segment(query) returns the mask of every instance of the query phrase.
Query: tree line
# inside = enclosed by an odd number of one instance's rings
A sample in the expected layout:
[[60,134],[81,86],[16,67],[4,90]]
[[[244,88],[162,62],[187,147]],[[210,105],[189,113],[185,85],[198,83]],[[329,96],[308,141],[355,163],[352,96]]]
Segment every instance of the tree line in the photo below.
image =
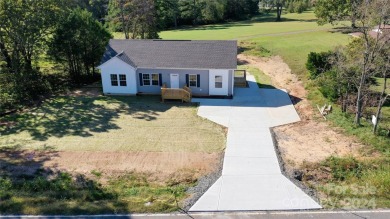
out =
[[[83,1],[71,0],[0,0],[0,113],[26,104],[30,104],[46,95],[56,91],[61,86],[60,81],[63,75],[66,81],[73,84],[81,83],[94,77],[97,73],[95,68],[98,64],[111,35],[101,23],[94,17],[98,15],[88,11]],[[43,59],[56,64],[63,71],[55,72],[53,68],[48,72],[40,68],[44,66]]]
[[[312,79],[316,81],[319,88],[323,95],[334,102],[339,103],[343,112],[354,112],[354,121],[356,125],[361,125],[361,119],[364,115],[366,107],[376,107],[373,123],[373,132],[377,133],[381,117],[381,112],[384,105],[389,102],[390,96],[386,83],[390,75],[390,6],[387,0],[337,0],[338,5],[332,5],[330,0],[318,0],[315,13],[319,19],[317,23],[321,24],[330,23],[334,24],[349,19],[353,27],[352,31],[357,32],[357,37],[346,46],[338,47],[332,51],[317,53],[313,52],[309,54],[306,66],[310,73]],[[374,92],[371,88],[375,81],[375,77],[383,78],[384,82],[380,92]]]
[[[199,25],[250,19],[259,13],[259,8],[262,4],[267,12],[274,10],[280,12],[285,9],[291,12],[302,12],[303,8],[311,7],[308,0],[33,0],[0,0],[0,113],[12,109],[28,104],[34,103],[38,100],[60,89],[79,84],[91,82],[100,78],[96,70],[112,32],[122,32],[125,38],[130,39],[138,38],[143,39],[159,38],[159,32],[166,29],[177,28],[184,25]],[[276,17],[280,20],[280,14]]]

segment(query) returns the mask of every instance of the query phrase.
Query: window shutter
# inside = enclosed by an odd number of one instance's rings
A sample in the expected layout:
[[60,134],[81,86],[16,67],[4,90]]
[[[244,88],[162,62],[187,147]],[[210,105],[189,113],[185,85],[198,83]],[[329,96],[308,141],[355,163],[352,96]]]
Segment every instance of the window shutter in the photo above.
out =
[[200,74],[197,74],[197,87],[200,87]]
[[163,74],[159,73],[159,86],[162,86],[162,75]]
[[143,82],[142,73],[139,73],[139,78],[140,86],[143,86]]
[[186,74],[186,86],[189,87],[189,76],[190,75]]

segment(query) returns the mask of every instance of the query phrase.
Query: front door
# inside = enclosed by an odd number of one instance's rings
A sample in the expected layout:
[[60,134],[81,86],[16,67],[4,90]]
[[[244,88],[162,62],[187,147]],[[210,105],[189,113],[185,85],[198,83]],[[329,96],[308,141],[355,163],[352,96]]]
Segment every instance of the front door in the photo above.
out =
[[177,74],[170,74],[170,84],[171,86],[169,87],[174,88],[179,88],[179,75]]

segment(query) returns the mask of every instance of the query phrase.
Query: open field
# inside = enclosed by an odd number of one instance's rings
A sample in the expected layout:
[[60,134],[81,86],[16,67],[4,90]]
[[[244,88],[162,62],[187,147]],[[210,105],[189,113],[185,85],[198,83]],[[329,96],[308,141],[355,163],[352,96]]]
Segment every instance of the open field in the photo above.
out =
[[192,39],[201,40],[210,40],[249,39],[267,35],[292,34],[299,32],[326,30],[331,29],[331,25],[318,26],[315,21],[314,13],[309,12],[305,12],[301,14],[283,14],[283,22],[274,22],[275,18],[273,13],[256,17],[248,21],[237,22],[214,25],[208,25],[191,28],[185,28],[174,30],[161,32],[159,36],[163,39],[184,39],[188,40]]

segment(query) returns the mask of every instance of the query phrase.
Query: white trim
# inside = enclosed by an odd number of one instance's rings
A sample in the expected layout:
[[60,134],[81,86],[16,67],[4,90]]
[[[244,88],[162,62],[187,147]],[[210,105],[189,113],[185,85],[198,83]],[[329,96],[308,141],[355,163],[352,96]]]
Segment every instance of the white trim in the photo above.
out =
[[116,59],[124,63],[130,67],[135,71],[138,69],[136,68],[120,59],[116,56],[112,58],[100,65],[95,68],[101,69],[101,68],[105,65],[111,62]]
[[[199,74],[188,74],[188,87],[197,87],[198,83],[198,76],[197,75]],[[190,84],[191,81],[190,78],[191,76],[195,76],[195,86],[191,86],[191,82]]]
[[[170,68],[162,67],[141,67],[137,66],[137,69],[153,69],[170,70],[220,70],[222,69],[212,68],[180,68],[174,67]],[[224,68],[224,70],[226,70],[229,68]]]
[[[159,74],[161,73],[145,73],[139,72],[142,76],[142,86],[160,86],[160,78]],[[149,85],[145,85],[144,81],[148,79],[145,79],[144,80],[143,75],[149,75],[149,83],[150,83]],[[153,74],[156,75],[157,75],[157,85],[153,85]]]
[[232,73],[231,84],[232,82],[231,87],[232,91],[231,89],[231,95],[234,96],[234,82],[235,84],[234,77],[235,79],[234,75],[235,77],[234,72],[235,74],[234,70],[230,70],[229,69],[229,73],[231,71]]

